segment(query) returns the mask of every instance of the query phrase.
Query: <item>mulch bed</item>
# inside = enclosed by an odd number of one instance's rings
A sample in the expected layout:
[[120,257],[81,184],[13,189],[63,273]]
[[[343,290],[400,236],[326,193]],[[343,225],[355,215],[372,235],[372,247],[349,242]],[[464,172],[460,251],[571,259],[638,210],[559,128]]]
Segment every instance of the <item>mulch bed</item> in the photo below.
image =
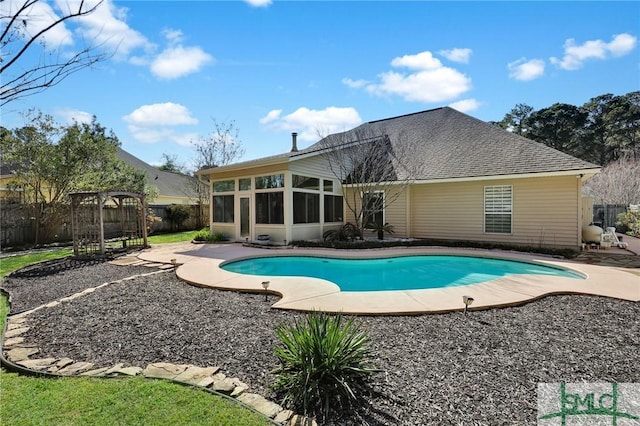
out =
[[[547,297],[523,306],[472,312],[466,317],[461,313],[413,316],[361,317],[356,319],[369,333],[377,356],[374,362],[382,371],[373,376],[373,393],[358,411],[333,420],[333,424],[384,424],[405,425],[428,424],[535,424],[537,413],[536,389],[538,382],[640,382],[640,325],[640,303],[590,296],[568,295]],[[291,322],[304,314],[270,309],[269,305],[278,299],[271,295],[267,304],[263,296],[198,288],[179,281],[171,271],[111,285],[75,300],[37,311],[28,317],[29,330],[24,336],[27,342],[37,344],[41,357],[66,357],[95,363],[97,367],[119,363],[141,366],[154,362],[190,363],[202,366],[219,365],[227,375],[237,377],[250,385],[253,391],[275,399],[268,387],[273,379],[269,372],[278,365],[272,349],[278,344],[273,329],[284,322]],[[12,295],[14,309],[41,303],[43,285],[47,287],[47,302],[69,294],[72,285],[80,289],[149,270],[145,268],[96,264],[39,277],[14,274],[3,285]]]

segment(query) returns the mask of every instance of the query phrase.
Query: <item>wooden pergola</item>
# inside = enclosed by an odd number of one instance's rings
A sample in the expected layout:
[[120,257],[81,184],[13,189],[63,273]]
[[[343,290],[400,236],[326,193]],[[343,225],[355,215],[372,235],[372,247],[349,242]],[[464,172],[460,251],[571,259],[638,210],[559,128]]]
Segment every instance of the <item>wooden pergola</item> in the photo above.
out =
[[146,216],[147,208],[144,195],[138,193],[119,191],[88,191],[69,194],[71,201],[71,215],[74,255],[81,256],[103,255],[110,251],[123,250],[129,248],[148,248]]

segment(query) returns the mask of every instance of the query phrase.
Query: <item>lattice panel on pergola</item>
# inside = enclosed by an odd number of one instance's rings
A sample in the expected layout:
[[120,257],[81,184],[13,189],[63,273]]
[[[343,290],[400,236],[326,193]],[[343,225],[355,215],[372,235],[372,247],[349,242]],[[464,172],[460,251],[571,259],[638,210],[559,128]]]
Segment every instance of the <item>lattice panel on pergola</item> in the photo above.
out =
[[147,247],[146,208],[144,200],[144,195],[126,192],[81,192],[70,194],[71,200],[72,229],[75,256],[83,256],[102,255],[109,251],[130,248],[140,248]]

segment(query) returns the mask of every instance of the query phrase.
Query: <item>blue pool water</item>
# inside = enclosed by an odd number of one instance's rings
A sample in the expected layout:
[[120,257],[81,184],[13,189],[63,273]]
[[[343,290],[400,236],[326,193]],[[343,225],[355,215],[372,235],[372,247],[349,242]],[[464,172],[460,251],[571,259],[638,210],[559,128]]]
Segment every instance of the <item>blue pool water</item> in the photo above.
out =
[[584,279],[583,275],[569,270],[516,261],[461,256],[441,255],[418,255],[387,258],[367,259],[344,259],[320,257],[292,256],[252,258],[222,264],[221,268],[228,271],[244,274],[262,276],[301,276],[325,279],[338,285],[342,291],[363,291],[408,290],[438,288],[473,284],[511,275],[528,274],[557,276]]

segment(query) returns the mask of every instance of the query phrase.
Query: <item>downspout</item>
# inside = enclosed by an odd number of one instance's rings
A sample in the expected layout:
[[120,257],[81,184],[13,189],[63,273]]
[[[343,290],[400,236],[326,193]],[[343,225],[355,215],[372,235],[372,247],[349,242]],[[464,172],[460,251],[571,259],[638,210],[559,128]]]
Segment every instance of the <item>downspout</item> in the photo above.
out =
[[200,174],[196,174],[197,178],[199,182],[206,185],[209,189],[209,193],[207,202],[209,206],[209,222],[208,226],[211,231],[213,228],[213,203],[211,197],[213,193],[212,186],[212,180],[207,176],[206,178]]
[[576,245],[578,249],[581,247],[582,237],[583,210],[582,201],[582,182],[584,175],[580,173],[577,177],[577,226]]

